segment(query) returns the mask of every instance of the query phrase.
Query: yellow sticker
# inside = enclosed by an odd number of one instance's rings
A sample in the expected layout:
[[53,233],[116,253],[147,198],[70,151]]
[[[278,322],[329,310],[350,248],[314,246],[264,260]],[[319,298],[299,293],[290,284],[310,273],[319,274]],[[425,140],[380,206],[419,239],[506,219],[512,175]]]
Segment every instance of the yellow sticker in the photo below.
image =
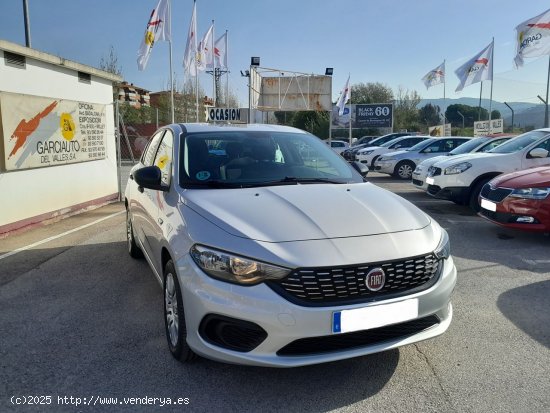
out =
[[63,138],[67,140],[67,141],[71,141],[74,137],[75,133],[75,126],[74,121],[72,117],[69,113],[62,113],[60,119],[60,125],[61,131]]
[[157,163],[157,165],[161,170],[165,168],[169,160],[168,156],[164,155],[160,157]]

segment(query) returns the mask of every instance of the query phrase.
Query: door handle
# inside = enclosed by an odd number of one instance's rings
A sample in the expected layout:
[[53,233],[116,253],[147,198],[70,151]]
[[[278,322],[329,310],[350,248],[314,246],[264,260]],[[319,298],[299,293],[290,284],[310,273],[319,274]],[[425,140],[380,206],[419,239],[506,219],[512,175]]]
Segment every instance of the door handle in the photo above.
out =
[[159,219],[157,220],[160,225],[164,224],[163,223],[163,220],[161,218],[157,218]]

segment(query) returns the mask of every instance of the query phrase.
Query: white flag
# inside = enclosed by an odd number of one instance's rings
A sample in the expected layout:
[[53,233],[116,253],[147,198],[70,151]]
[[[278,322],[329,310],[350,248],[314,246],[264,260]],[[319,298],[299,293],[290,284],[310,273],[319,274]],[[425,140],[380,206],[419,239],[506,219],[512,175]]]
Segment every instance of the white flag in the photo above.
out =
[[[224,70],[228,70],[227,55],[227,32],[221,36],[217,39],[214,45],[214,53],[213,53],[215,60],[215,67]],[[210,59],[207,63],[207,68],[212,69],[213,65]]]
[[455,72],[460,81],[460,82],[455,91],[461,91],[463,88],[472,84],[480,82],[484,80],[492,80],[493,76],[493,55],[494,41],[481,51],[481,52],[457,69]]
[[436,68],[427,73],[422,79],[427,89],[431,87],[444,82],[445,80],[445,62],[444,62]]
[[351,92],[350,90],[349,83],[350,78],[348,75],[348,79],[344,88],[341,93],[336,105],[339,109],[339,115],[342,116],[343,114],[344,108],[347,102],[349,101]]
[[202,71],[206,71],[207,63],[213,61],[212,54],[212,38],[214,27],[212,23],[210,27],[201,40],[198,46],[197,61],[197,70]]
[[523,66],[523,58],[537,57],[550,54],[550,9],[535,17],[523,22],[516,27],[517,40],[516,47],[516,54],[514,61],[516,67]]
[[138,52],[137,64],[140,71],[144,70],[146,66],[154,44],[157,41],[171,41],[170,24],[170,6],[168,0],[159,0],[159,1],[155,9],[151,13],[151,15],[147,25],[143,41]]
[[196,21],[196,3],[194,2],[193,10],[189,28],[187,42],[184,57],[183,65],[185,70],[189,76],[197,76],[197,54]]

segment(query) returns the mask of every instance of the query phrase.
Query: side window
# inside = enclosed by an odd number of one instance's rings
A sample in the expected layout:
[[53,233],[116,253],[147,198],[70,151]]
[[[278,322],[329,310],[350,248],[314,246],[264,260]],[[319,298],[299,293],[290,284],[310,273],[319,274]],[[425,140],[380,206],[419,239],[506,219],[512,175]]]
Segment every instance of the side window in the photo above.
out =
[[170,186],[170,181],[172,168],[173,154],[173,135],[171,131],[167,130],[158,148],[154,161],[154,165],[158,166],[161,171],[161,181],[162,185],[166,186]]
[[538,148],[541,148],[546,150],[550,152],[550,139],[547,139],[542,142],[541,142],[532,149]]
[[502,143],[506,141],[506,139],[491,139],[491,140],[488,144],[481,148],[480,152],[486,152],[498,146]]
[[441,152],[443,151],[439,148],[442,146],[443,141],[436,141],[428,146],[423,152],[428,153],[432,153]]
[[162,130],[153,135],[143,155],[142,159],[142,163],[146,166],[150,166],[153,164],[153,160],[159,144],[161,138],[165,130]]

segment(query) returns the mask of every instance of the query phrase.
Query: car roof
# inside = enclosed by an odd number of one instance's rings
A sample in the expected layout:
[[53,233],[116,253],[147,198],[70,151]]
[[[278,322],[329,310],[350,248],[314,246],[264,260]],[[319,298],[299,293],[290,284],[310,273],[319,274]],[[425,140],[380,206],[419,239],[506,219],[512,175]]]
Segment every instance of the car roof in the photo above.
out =
[[239,130],[274,132],[284,132],[301,133],[306,134],[307,132],[299,129],[287,126],[267,124],[239,124],[217,123],[180,123],[179,125],[183,131],[188,133],[209,132],[229,132]]

